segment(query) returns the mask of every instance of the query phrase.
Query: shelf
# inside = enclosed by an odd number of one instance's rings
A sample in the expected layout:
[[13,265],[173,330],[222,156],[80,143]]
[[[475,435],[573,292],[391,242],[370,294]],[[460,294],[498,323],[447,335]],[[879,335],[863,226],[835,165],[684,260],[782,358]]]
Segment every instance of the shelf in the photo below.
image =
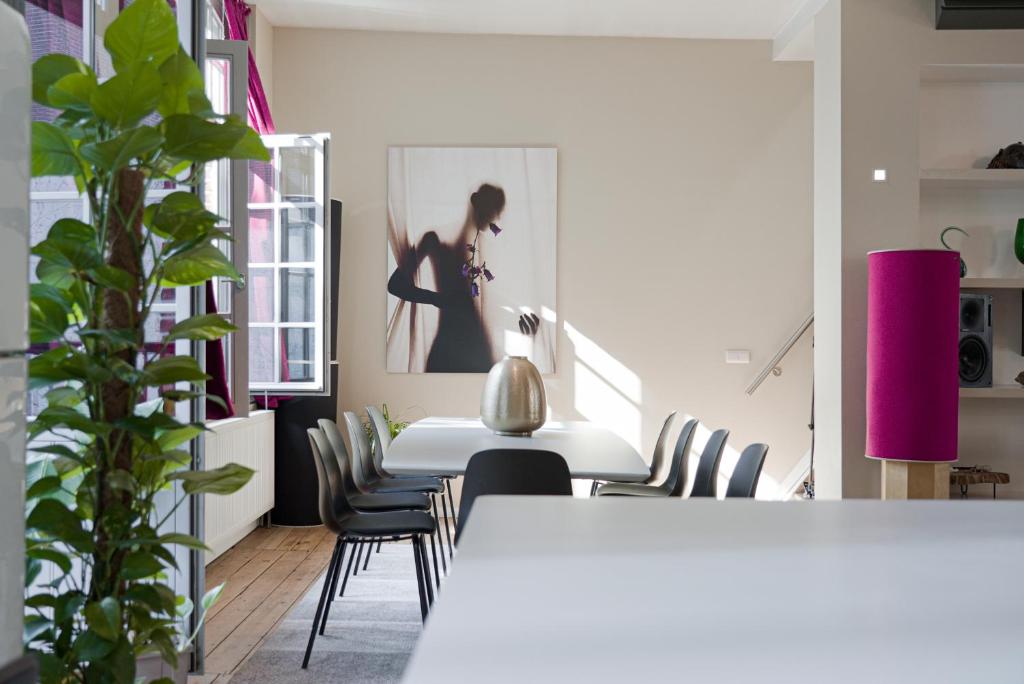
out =
[[920,180],[922,189],[935,189],[939,190],[952,189],[1024,189],[1024,170],[1018,169],[923,169],[920,173]]
[[1014,83],[1024,82],[1024,65],[1018,64],[935,64],[924,66],[921,73],[921,82],[963,82]]
[[982,399],[1024,399],[1024,386],[1018,385],[998,385],[990,388],[960,388],[959,395],[961,399],[969,398]]
[[996,289],[1017,289],[1024,290],[1024,277],[1016,278],[986,277],[965,277],[960,280],[960,289],[981,289],[985,290]]

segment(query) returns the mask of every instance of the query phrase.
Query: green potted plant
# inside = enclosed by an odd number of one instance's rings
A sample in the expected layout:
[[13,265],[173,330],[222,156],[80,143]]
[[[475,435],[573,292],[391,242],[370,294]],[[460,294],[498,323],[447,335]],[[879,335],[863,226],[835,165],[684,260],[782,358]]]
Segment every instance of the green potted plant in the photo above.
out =
[[[38,657],[43,682],[134,682],[138,659],[158,654],[174,669],[191,641],[182,628],[191,605],[168,582],[177,566],[172,546],[204,549],[198,538],[166,530],[166,523],[191,494],[230,494],[245,485],[253,471],[236,464],[210,471],[192,471],[188,443],[205,429],[200,423],[179,421],[173,409],[178,402],[200,400],[206,376],[193,357],[172,355],[176,340],[215,341],[235,328],[218,315],[199,315],[177,323],[155,344],[146,344],[144,326],[162,287],[196,286],[213,277],[237,279],[238,274],[216,243],[229,237],[215,228],[219,220],[187,186],[197,186],[204,163],[219,159],[268,159],[257,134],[236,116],[218,117],[205,96],[201,71],[179,45],[175,17],[165,0],[134,0],[108,28],[103,41],[117,73],[101,84],[90,67],[67,55],[45,55],[33,65],[33,99],[59,111],[53,122],[33,122],[32,175],[72,177],[90,205],[90,223],[61,218],[33,248],[38,282],[31,286],[30,333],[32,344],[47,348],[29,361],[29,387],[46,392],[46,406],[30,424],[31,453],[27,494],[25,649]],[[184,188],[146,205],[151,185],[170,181]],[[216,589],[203,599],[203,610],[217,597]]]

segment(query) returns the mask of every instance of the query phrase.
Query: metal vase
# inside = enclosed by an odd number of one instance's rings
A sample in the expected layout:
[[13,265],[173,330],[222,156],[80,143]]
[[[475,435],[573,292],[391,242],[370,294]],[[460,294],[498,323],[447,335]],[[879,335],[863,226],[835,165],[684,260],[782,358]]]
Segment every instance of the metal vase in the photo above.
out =
[[481,399],[481,419],[484,425],[499,435],[516,436],[529,436],[543,425],[546,419],[546,398],[544,385],[540,372],[525,356],[507,356],[492,367],[487,376]]

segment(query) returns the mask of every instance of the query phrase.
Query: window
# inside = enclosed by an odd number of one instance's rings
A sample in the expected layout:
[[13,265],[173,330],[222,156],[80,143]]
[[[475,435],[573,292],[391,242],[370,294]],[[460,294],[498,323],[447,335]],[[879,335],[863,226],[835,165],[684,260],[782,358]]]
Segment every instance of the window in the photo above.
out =
[[327,370],[331,335],[328,328],[331,294],[328,275],[329,233],[326,229],[327,161],[329,139],[326,134],[311,135],[274,135],[262,137],[271,155],[270,163],[252,163],[249,170],[248,295],[249,321],[249,387],[255,395],[263,392],[280,394],[323,393],[328,391]]

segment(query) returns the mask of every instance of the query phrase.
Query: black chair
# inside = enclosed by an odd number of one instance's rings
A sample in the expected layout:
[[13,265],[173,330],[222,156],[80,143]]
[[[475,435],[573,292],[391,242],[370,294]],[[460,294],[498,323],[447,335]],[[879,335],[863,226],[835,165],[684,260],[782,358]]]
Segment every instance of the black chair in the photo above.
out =
[[[633,484],[652,485],[661,484],[667,476],[667,471],[670,465],[670,460],[667,456],[668,452],[667,447],[669,432],[677,414],[674,410],[667,417],[659,434],[652,457],[649,477],[641,483],[629,483]],[[597,479],[592,484],[590,495],[595,496],[602,483]]]
[[[388,422],[380,409],[375,406],[366,406],[367,415],[375,437],[373,448],[373,461],[375,467],[382,477],[403,481],[414,476],[395,476],[387,473],[383,467],[383,458],[392,441]],[[452,492],[451,481],[455,477],[450,475],[436,475],[443,483],[447,496],[447,503],[444,494],[441,495],[442,512],[445,523],[445,534],[447,538],[449,549],[449,558],[453,558],[453,551],[449,521],[449,505],[453,516],[455,512]],[[442,547],[442,560],[444,552],[443,544],[438,533],[438,540]]]
[[[318,477],[318,504],[322,523],[338,537],[326,574],[302,664],[303,670],[307,667],[317,632],[324,633],[346,548],[350,543],[359,544],[389,537],[396,541],[406,539],[411,541],[416,570],[422,619],[424,623],[430,606],[433,602],[433,593],[423,537],[434,529],[434,520],[423,511],[409,511],[378,513],[360,513],[350,506],[343,492],[331,482],[327,452],[330,446],[320,429],[310,428],[307,432],[310,442]],[[343,461],[339,467],[345,468]]]
[[[330,454],[325,453],[328,477],[334,484],[336,491],[340,487],[351,506],[360,512],[383,512],[401,510],[418,510],[430,512],[432,503],[426,494],[417,492],[387,492],[363,491],[358,486],[354,473],[357,467],[348,452],[336,424],[331,419],[319,419],[317,422],[327,441],[327,448]],[[365,545],[360,544],[354,560],[354,572],[351,559],[342,582],[342,589],[339,595],[343,595],[349,574],[358,575],[360,562]],[[370,553],[367,548],[363,567],[364,571],[368,568]],[[434,570],[437,576],[436,560]]]
[[658,497],[681,497],[686,485],[687,471],[686,466],[694,437],[699,421],[691,418],[684,425],[680,433],[671,459],[667,461],[667,472],[662,467],[658,482],[652,484],[611,482],[600,486],[597,491],[597,496],[635,496]]
[[744,449],[730,478],[725,495],[726,498],[754,498],[762,469],[768,450],[768,445],[756,443],[750,445]]
[[455,536],[457,545],[476,498],[483,495],[572,495],[571,475],[563,457],[551,451],[521,449],[492,449],[475,453],[469,461],[465,472]]
[[729,435],[729,430],[721,429],[713,432],[706,444],[702,452],[695,475],[693,487],[689,495],[691,497],[708,497],[715,498],[717,494],[717,485],[718,473],[722,454]]

